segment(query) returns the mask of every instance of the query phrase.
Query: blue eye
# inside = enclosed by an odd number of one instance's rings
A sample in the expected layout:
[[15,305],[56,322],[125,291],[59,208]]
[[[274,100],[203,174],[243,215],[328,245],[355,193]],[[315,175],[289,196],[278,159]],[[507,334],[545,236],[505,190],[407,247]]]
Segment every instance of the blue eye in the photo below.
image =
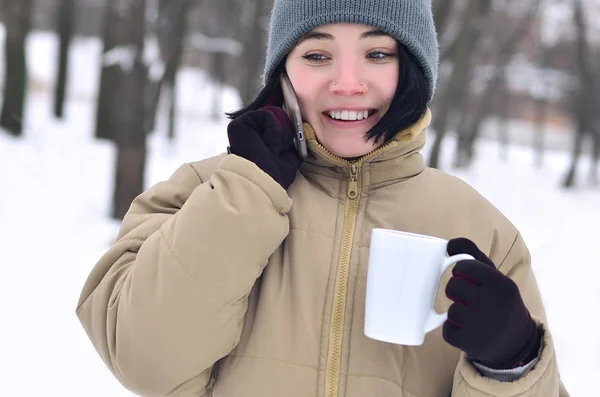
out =
[[[374,61],[383,61],[396,56],[395,54],[386,53],[381,51],[375,51],[368,54],[367,58]],[[312,63],[322,63],[330,59],[326,55],[318,53],[313,53],[302,56],[302,58]]]
[[368,58],[375,60],[384,60],[388,58],[396,56],[394,54],[390,54],[379,51],[376,51],[368,54]]
[[324,61],[328,59],[327,58],[325,55],[316,53],[312,53],[314,54],[308,54],[303,56],[303,58],[311,62],[319,63]]

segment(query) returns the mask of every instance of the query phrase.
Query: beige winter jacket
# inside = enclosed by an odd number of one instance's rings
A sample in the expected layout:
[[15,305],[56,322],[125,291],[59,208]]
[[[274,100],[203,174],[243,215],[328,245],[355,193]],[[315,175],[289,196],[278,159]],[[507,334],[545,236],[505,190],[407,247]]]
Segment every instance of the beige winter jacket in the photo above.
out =
[[[310,155],[287,192],[251,162],[234,155],[224,155],[180,167],[169,180],[158,184],[134,200],[115,243],[96,265],[83,288],[76,313],[104,362],[125,387],[143,396],[290,397],[401,397],[568,396],[560,382],[551,336],[545,324],[541,357],[533,369],[516,382],[502,383],[482,376],[462,354],[443,340],[440,328],[427,335],[424,345],[409,348],[368,339],[363,332],[366,274],[371,229],[388,228],[448,238],[462,236],[472,239],[504,272],[516,281],[532,315],[544,325],[545,315],[526,247],[515,227],[476,191],[459,180],[434,169],[426,169],[420,150],[425,142],[425,129],[431,120],[429,112],[416,126],[398,134],[392,142],[352,164],[332,155],[316,142],[312,129],[307,125]],[[450,302],[444,296],[436,301],[438,311],[449,307]],[[449,277],[445,274],[440,291]]]

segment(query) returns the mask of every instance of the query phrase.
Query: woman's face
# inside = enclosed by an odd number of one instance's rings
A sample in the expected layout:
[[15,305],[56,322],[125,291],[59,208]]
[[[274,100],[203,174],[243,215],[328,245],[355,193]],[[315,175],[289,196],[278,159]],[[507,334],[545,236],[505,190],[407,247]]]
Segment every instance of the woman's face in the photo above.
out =
[[375,28],[357,24],[333,24],[322,26],[305,35],[288,55],[285,66],[288,75],[296,92],[304,120],[311,124],[320,143],[337,156],[346,158],[362,156],[374,150],[378,145],[371,140],[366,142],[364,138],[366,132],[376,125],[386,112],[394,96],[398,83],[399,69],[397,53],[397,43],[395,39]]

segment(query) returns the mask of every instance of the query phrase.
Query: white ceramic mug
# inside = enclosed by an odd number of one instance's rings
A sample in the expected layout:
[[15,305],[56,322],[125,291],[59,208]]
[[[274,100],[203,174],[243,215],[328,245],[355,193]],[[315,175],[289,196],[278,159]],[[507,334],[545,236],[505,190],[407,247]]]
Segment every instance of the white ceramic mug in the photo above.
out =
[[447,320],[447,313],[439,314],[434,311],[434,304],[441,277],[447,268],[461,260],[474,259],[470,254],[460,254],[448,257],[446,253],[448,241],[440,238],[386,229],[372,229],[368,267],[366,293],[365,322],[364,332],[367,337],[385,342],[404,345],[421,345],[427,333],[441,326]]

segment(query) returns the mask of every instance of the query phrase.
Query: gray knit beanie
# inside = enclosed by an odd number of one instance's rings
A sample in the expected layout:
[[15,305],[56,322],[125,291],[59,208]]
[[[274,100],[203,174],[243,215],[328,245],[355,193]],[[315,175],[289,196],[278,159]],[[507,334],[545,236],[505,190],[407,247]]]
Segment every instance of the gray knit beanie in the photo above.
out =
[[431,0],[275,0],[271,18],[266,63],[263,78],[264,83],[270,78],[278,65],[284,60],[288,53],[302,36],[319,26],[336,23],[358,23],[378,28],[394,37],[405,46],[421,67],[429,83],[430,100],[435,91],[439,58],[437,36],[433,21]]

